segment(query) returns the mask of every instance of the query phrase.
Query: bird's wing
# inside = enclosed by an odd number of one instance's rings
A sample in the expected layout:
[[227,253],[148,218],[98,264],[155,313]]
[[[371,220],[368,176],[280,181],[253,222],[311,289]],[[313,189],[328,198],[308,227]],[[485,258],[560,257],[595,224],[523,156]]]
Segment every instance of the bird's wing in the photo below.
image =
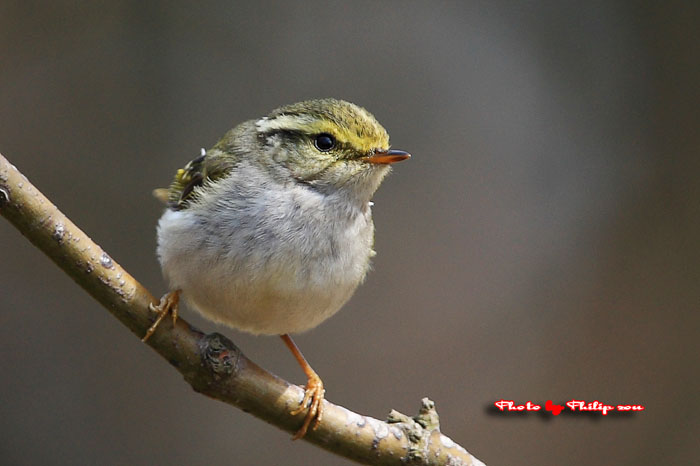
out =
[[204,184],[207,180],[214,181],[226,175],[233,167],[233,162],[230,157],[224,157],[222,152],[217,150],[212,150],[208,152],[202,151],[202,155],[192,160],[176,172],[174,179],[169,188],[161,188],[153,191],[154,196],[175,210],[181,210],[187,208],[189,203],[196,197],[196,192],[195,188]]

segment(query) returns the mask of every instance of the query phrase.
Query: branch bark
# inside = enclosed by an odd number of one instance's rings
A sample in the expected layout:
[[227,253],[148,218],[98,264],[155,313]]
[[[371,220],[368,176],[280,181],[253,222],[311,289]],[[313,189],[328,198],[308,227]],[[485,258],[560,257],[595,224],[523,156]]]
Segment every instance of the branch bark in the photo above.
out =
[[[0,213],[76,282],[135,334],[139,338],[143,336],[155,317],[147,306],[158,301],[146,289],[62,213],[12,165],[0,154]],[[288,432],[295,432],[303,422],[304,412],[292,417],[289,412],[303,400],[303,390],[266,371],[247,358],[229,339],[217,333],[206,335],[180,318],[174,326],[170,319],[165,319],[147,344],[179,371],[195,391],[237,407]],[[386,422],[360,415],[326,401],[323,420],[316,430],[309,431],[303,439],[334,453],[362,463],[382,465],[482,465],[480,461],[439,431],[438,417],[432,402],[424,398],[420,413],[412,418],[393,411]]]

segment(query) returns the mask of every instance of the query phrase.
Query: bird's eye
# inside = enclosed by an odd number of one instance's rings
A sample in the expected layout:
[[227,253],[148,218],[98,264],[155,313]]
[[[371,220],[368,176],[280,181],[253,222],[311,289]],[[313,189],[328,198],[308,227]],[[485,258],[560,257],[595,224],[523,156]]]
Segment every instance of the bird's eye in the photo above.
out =
[[333,136],[327,133],[323,133],[316,136],[314,142],[315,147],[320,151],[325,152],[330,151],[335,146],[336,142]]

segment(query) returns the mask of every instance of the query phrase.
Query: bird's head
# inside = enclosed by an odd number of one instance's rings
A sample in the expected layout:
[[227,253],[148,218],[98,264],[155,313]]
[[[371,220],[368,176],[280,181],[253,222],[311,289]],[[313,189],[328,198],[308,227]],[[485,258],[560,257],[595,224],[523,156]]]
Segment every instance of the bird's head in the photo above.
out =
[[281,168],[287,171],[296,182],[304,183],[326,193],[346,191],[365,201],[369,199],[388,172],[390,164],[409,158],[409,153],[390,149],[388,133],[367,110],[349,102],[333,99],[320,99],[301,102],[281,107],[255,122],[256,135],[261,146],[264,162],[274,169]]

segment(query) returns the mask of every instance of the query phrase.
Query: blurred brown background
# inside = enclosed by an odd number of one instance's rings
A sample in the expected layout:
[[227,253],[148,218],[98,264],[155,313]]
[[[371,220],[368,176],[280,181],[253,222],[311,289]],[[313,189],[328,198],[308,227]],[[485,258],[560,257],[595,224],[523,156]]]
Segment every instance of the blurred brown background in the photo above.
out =
[[[374,270],[343,312],[296,341],[325,381],[329,400],[382,419],[392,408],[415,415],[422,396],[436,400],[444,431],[488,464],[692,464],[700,435],[697,344],[700,301],[699,7],[697,2],[527,2],[280,2],[140,2],[4,1],[0,7],[0,151],[121,264],[158,295],[166,291],[155,256],[155,225],[161,209],[149,192],[168,183],[175,170],[239,121],[261,116],[279,105],[309,98],[335,96],[368,107],[390,132],[394,147],[410,151],[415,158],[398,166],[376,195],[377,255]],[[1,348],[0,463],[9,464],[282,464],[295,465],[348,463],[238,411],[194,393],[180,376],[76,286],[4,221],[0,221],[0,344]],[[493,416],[486,408],[499,399],[563,402],[574,398],[646,405],[646,411],[633,416]],[[186,310],[183,315],[206,330],[226,332],[254,361],[299,384],[305,378],[279,339],[248,336],[210,325]]]

